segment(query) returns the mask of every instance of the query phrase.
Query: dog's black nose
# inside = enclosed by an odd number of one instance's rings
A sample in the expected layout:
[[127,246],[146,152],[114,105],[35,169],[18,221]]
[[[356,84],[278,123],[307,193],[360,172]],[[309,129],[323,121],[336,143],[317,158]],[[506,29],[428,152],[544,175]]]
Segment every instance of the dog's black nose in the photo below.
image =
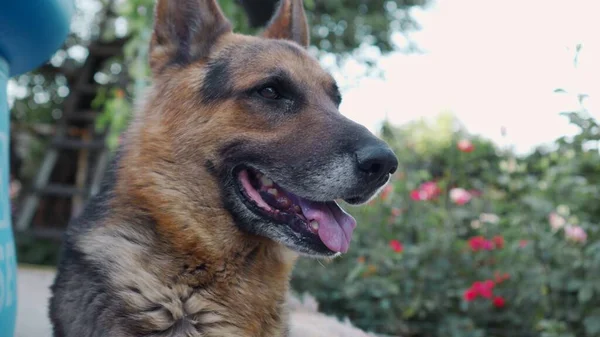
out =
[[379,180],[382,176],[394,173],[398,166],[398,161],[395,155],[388,146],[373,145],[364,147],[357,151],[356,155],[359,169],[368,175],[369,180]]

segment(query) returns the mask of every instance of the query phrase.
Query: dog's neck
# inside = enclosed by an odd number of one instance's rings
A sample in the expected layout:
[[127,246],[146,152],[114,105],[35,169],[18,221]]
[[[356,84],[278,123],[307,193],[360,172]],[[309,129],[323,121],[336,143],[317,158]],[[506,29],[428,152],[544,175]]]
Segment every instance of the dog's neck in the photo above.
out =
[[[287,323],[285,301],[289,288],[289,278],[297,255],[279,244],[265,238],[252,236],[239,230],[219,199],[214,196],[217,187],[208,176],[202,182],[202,190],[214,193],[212,197],[196,197],[195,193],[200,191],[191,186],[187,189],[182,189],[169,172],[177,172],[177,163],[162,149],[155,146],[141,148],[133,146],[124,149],[120,161],[128,166],[118,165],[115,190],[111,206],[113,216],[120,219],[114,223],[123,224],[124,228],[115,228],[108,236],[112,237],[116,235],[141,237],[143,246],[136,254],[140,257],[130,259],[136,263],[144,259],[143,255],[151,254],[150,265],[124,266],[124,268],[145,268],[155,279],[152,283],[165,284],[174,289],[189,288],[178,297],[184,298],[200,294],[198,301],[209,307],[219,307],[221,317],[225,317],[241,330],[236,330],[239,336],[284,336]],[[246,322],[263,322],[256,326],[250,325]],[[146,144],[159,144],[146,139]],[[151,157],[147,151],[154,151]]]

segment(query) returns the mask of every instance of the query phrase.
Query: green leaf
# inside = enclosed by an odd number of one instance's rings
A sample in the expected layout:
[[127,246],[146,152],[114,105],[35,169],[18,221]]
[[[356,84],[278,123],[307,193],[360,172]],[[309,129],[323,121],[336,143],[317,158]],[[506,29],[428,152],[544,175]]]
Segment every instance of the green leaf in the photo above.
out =
[[582,286],[582,281],[579,279],[572,279],[567,282],[567,290],[572,291],[574,291],[580,289]]
[[586,333],[589,336],[598,336],[600,333],[600,315],[596,314],[595,315],[587,316],[583,321]]
[[354,281],[365,269],[366,266],[365,265],[361,263],[357,263],[356,265],[351,271],[346,278],[346,283],[350,283]]
[[581,304],[584,304],[591,300],[594,294],[594,290],[592,286],[593,285],[589,285],[585,284],[579,291],[578,295],[578,299]]

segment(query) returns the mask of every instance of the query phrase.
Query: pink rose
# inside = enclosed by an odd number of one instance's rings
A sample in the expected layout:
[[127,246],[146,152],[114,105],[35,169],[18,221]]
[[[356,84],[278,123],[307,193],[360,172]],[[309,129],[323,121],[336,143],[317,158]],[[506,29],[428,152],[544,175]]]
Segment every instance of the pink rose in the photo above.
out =
[[463,205],[467,203],[471,200],[472,196],[468,191],[462,188],[455,188],[451,189],[449,194],[450,198],[455,204],[459,205]]

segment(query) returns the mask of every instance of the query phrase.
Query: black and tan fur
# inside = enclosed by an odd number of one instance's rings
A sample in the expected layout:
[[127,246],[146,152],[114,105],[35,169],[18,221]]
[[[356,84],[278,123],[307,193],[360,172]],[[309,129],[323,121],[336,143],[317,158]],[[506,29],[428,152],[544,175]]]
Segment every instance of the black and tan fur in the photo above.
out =
[[[255,213],[241,200],[233,172],[240,165],[251,165],[266,173],[283,187],[314,201],[342,199],[355,204],[366,202],[381,188],[395,168],[395,158],[387,146],[362,127],[343,117],[338,111],[340,94],[334,81],[306,51],[309,33],[301,0],[283,0],[271,22],[260,37],[236,35],[214,0],[158,0],[154,32],[150,48],[150,63],[153,74],[153,85],[141,100],[134,120],[98,195],[91,200],[81,217],[74,219],[68,228],[58,274],[52,289],[50,312],[55,337],[130,336],[278,337],[287,335],[287,315],[284,309],[290,273],[298,253],[311,256],[334,256],[321,244],[294,235],[286,224],[273,222]],[[271,84],[285,95],[285,99],[265,99],[256,93]],[[366,157],[384,161],[365,167],[361,160]]]

